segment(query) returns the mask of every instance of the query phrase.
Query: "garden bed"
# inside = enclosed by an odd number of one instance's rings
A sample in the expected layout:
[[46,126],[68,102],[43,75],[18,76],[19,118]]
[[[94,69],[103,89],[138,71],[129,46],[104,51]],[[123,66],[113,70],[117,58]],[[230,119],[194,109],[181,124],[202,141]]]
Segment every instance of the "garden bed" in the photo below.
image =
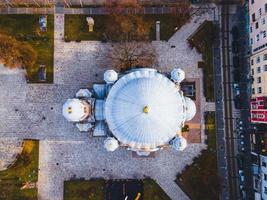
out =
[[[94,20],[94,32],[88,32],[88,26],[85,18],[91,15],[65,15],[65,41],[78,41],[87,40],[100,41],[105,40],[104,34],[105,32],[105,27],[106,21],[109,16],[107,15],[95,15],[91,16]],[[155,27],[156,21],[160,21],[161,27],[160,26],[161,34],[161,40],[169,40],[172,35],[183,25],[190,19],[179,19],[179,17],[172,14],[148,14],[144,15],[144,20],[152,24],[149,35],[151,40],[156,40],[156,29]]]
[[[110,197],[109,197],[105,194],[106,184],[112,184],[111,180],[107,181],[103,179],[95,179],[93,180],[75,180],[65,181],[64,184],[64,200],[101,200],[105,199],[107,200],[111,200]],[[140,199],[147,200],[170,200],[170,199],[167,195],[159,186],[154,180],[148,178],[143,180],[143,185],[144,197],[140,196]],[[127,179],[125,183],[130,182],[130,186],[129,184],[128,187],[134,187],[134,185],[131,185],[132,181]],[[124,182],[124,180],[117,180],[115,181],[120,181]],[[140,194],[142,194],[142,191],[140,191]]]
[[195,47],[202,55],[203,62],[199,62],[199,63],[198,67],[203,69],[203,73],[204,97],[205,95],[207,101],[210,102],[214,102],[214,79],[213,58],[213,44],[215,37],[216,32],[216,28],[212,21],[205,21],[188,39],[188,41],[191,46],[191,47]]
[[40,65],[46,65],[46,83],[53,83],[53,62],[54,40],[54,15],[47,15],[47,31],[42,33],[39,29],[38,19],[42,15],[15,15],[0,15],[0,32],[11,36],[16,38],[17,40],[28,43],[33,47],[37,54],[37,62],[35,63],[33,68],[27,70],[28,77],[29,81],[34,83],[39,81],[38,78],[38,71]]
[[[39,142],[35,140],[25,140],[23,143],[23,148],[22,153],[18,155],[17,160],[7,169],[3,171],[0,171],[0,199],[11,200],[20,200],[24,199],[31,200],[37,200],[37,189],[36,185],[38,178],[38,170],[39,148]],[[28,188],[22,189],[22,187],[26,185],[26,183],[33,186]]]
[[208,146],[206,150],[203,150],[201,155],[197,158],[194,161],[191,165],[186,167],[182,173],[177,175],[176,183],[180,186],[183,191],[193,200],[218,200],[220,191],[219,190],[219,179],[217,169],[217,161],[216,140],[215,117],[215,112],[206,112],[205,115],[205,132],[207,135],[207,142]]

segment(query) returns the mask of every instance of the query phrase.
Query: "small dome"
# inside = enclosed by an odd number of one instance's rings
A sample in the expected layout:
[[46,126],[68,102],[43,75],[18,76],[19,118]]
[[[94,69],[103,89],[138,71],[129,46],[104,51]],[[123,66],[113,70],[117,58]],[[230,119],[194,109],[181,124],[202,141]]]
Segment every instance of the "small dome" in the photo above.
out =
[[86,132],[90,130],[93,126],[91,123],[76,123],[76,127],[80,130],[78,131],[85,132]]
[[187,143],[186,139],[181,136],[177,136],[174,138],[175,139],[171,141],[171,144],[174,149],[178,151],[182,151],[187,147]]
[[185,78],[185,73],[182,69],[178,68],[176,68],[172,70],[171,73],[171,79],[175,82],[179,83],[183,81]]
[[105,70],[104,77],[104,81],[109,84],[114,83],[116,80],[117,82],[118,76],[118,75],[116,71],[112,70],[107,70],[106,72]]
[[88,89],[81,89],[76,93],[76,97],[79,98],[83,98],[84,97],[89,98],[93,95],[92,94]]
[[194,102],[194,101],[187,97],[184,97],[185,101],[185,108],[186,110],[185,115],[186,113],[185,121],[189,121],[190,120],[195,116],[196,112],[196,106]]
[[62,112],[64,117],[69,121],[73,122],[77,122],[82,121],[87,118],[90,114],[90,109],[91,111],[90,105],[85,101],[77,99],[68,99],[63,106]]
[[88,25],[94,25],[94,19],[91,17],[86,17],[86,22],[87,20]]
[[119,144],[117,140],[113,137],[108,137],[104,142],[104,146],[107,151],[115,151],[119,146]]

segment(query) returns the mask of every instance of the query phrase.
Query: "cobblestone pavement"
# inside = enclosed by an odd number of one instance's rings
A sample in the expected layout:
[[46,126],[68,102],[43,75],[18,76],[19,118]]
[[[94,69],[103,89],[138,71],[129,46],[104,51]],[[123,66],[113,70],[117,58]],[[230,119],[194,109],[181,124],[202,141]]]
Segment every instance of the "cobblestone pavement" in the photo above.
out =
[[22,148],[22,141],[16,139],[4,138],[0,138],[0,170],[2,170],[7,169],[9,165],[13,163],[15,161],[16,157],[20,152],[21,154]]
[[[159,57],[158,61],[159,65],[158,70],[164,72],[170,72],[174,67],[178,67],[184,70],[187,78],[199,79],[200,101],[200,113],[204,113],[204,112],[209,111],[215,111],[215,104],[210,102],[206,102],[206,98],[204,97],[203,80],[202,82],[203,76],[203,70],[197,67],[198,62],[202,60],[202,55],[197,52],[196,49],[191,49],[187,42],[187,38],[206,20],[214,20],[214,16],[213,13],[206,12],[199,16],[192,18],[191,22],[185,25],[177,32],[172,36],[168,42],[159,41],[154,41],[153,44],[157,51]],[[201,114],[201,118],[200,122],[201,126],[201,139],[203,143],[205,139],[204,128],[204,116],[205,115]]]
[[[102,82],[103,72],[110,67],[97,67],[94,58],[98,47],[102,43],[85,41],[80,43],[64,43],[62,39],[64,35],[64,15],[58,14],[55,18],[54,80],[54,84],[50,85],[44,84],[26,84],[24,72],[19,70],[14,72],[0,67],[0,96],[1,100],[0,109],[0,138],[10,139],[16,144],[25,138],[40,139],[38,192],[39,200],[63,200],[63,181],[75,176],[89,179],[94,177],[115,178],[140,178],[147,176],[154,178],[173,200],[189,199],[174,182],[176,175],[198,155],[205,146],[204,144],[190,144],[184,152],[177,152],[169,149],[157,152],[155,158],[133,158],[131,153],[124,149],[120,149],[112,153],[107,153],[103,147],[103,138],[89,138],[86,133],[80,133],[73,124],[67,122],[61,114],[62,105],[67,98],[73,97],[79,88],[91,86],[93,82]],[[185,40],[187,35],[195,30],[201,21],[195,23],[194,19],[172,37],[169,42],[153,42],[159,54],[160,71],[169,72],[175,66],[183,68],[189,78],[202,78],[202,72],[196,66],[201,57],[195,50],[188,47]],[[205,110],[205,98],[201,104],[201,113]],[[206,19],[211,16],[203,16],[201,20]],[[12,154],[10,147],[6,152]],[[0,142],[0,150],[4,144]],[[202,82],[199,89],[203,89]],[[175,44],[175,48],[170,47]]]
[[107,153],[103,147],[103,142],[104,138],[94,138],[83,141],[41,141],[40,150],[41,157],[39,165],[39,187],[39,199],[48,199],[53,196],[53,200],[62,199],[63,189],[63,181],[73,177],[80,178],[96,178],[101,177],[111,179],[143,178],[148,175],[156,180],[170,196],[173,199],[177,199],[182,200],[187,198],[175,183],[174,180],[176,173],[182,170],[186,164],[190,164],[193,158],[197,156],[203,147],[201,144],[195,145],[190,144],[184,152],[177,152],[171,149],[159,152],[156,153],[155,158],[133,158],[130,152],[123,149],[119,149],[112,153]]

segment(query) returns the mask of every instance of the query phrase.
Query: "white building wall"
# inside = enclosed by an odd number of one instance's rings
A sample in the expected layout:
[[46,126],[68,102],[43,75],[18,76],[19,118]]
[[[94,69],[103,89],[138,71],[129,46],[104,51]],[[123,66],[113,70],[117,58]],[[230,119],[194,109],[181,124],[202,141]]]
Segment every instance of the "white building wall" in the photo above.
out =
[[251,75],[253,76],[254,80],[253,84],[252,85],[252,96],[255,97],[263,96],[267,96],[267,49],[263,50],[256,54],[251,56],[250,61]]
[[250,33],[251,55],[250,60],[251,74],[254,79],[252,86],[252,97],[267,96],[267,0],[249,0],[249,6],[250,28]]
[[253,55],[256,53],[265,49],[267,49],[267,0],[249,0],[249,6],[250,26],[250,41],[252,49],[252,53]]

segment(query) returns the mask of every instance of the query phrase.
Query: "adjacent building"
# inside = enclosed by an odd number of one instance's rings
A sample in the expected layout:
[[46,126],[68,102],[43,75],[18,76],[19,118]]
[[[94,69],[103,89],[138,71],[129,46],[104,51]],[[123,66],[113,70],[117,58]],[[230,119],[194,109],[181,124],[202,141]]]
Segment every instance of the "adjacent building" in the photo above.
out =
[[251,107],[251,122],[254,128],[253,133],[251,133],[251,148],[252,164],[253,180],[254,196],[255,200],[267,200],[267,153],[266,155],[267,147],[267,0],[249,0],[249,16],[250,20],[249,25],[251,52],[250,59],[251,75],[253,78],[252,88]]
[[253,185],[255,200],[266,200],[267,198],[267,136],[266,125],[264,124],[259,124],[261,125],[257,125],[257,130],[253,131],[255,132],[251,134],[251,147],[252,153],[251,151],[252,163]]
[[252,95],[253,97],[257,97],[266,96],[267,94],[267,38],[267,0],[250,0],[249,6],[250,24],[250,36],[251,52],[251,56],[250,60],[251,64],[251,75],[253,76]]
[[251,111],[251,123],[267,123],[267,107],[266,109],[267,101],[267,41],[267,0],[249,0],[250,32],[251,55],[250,60],[251,71],[251,75],[253,78],[252,88]]

